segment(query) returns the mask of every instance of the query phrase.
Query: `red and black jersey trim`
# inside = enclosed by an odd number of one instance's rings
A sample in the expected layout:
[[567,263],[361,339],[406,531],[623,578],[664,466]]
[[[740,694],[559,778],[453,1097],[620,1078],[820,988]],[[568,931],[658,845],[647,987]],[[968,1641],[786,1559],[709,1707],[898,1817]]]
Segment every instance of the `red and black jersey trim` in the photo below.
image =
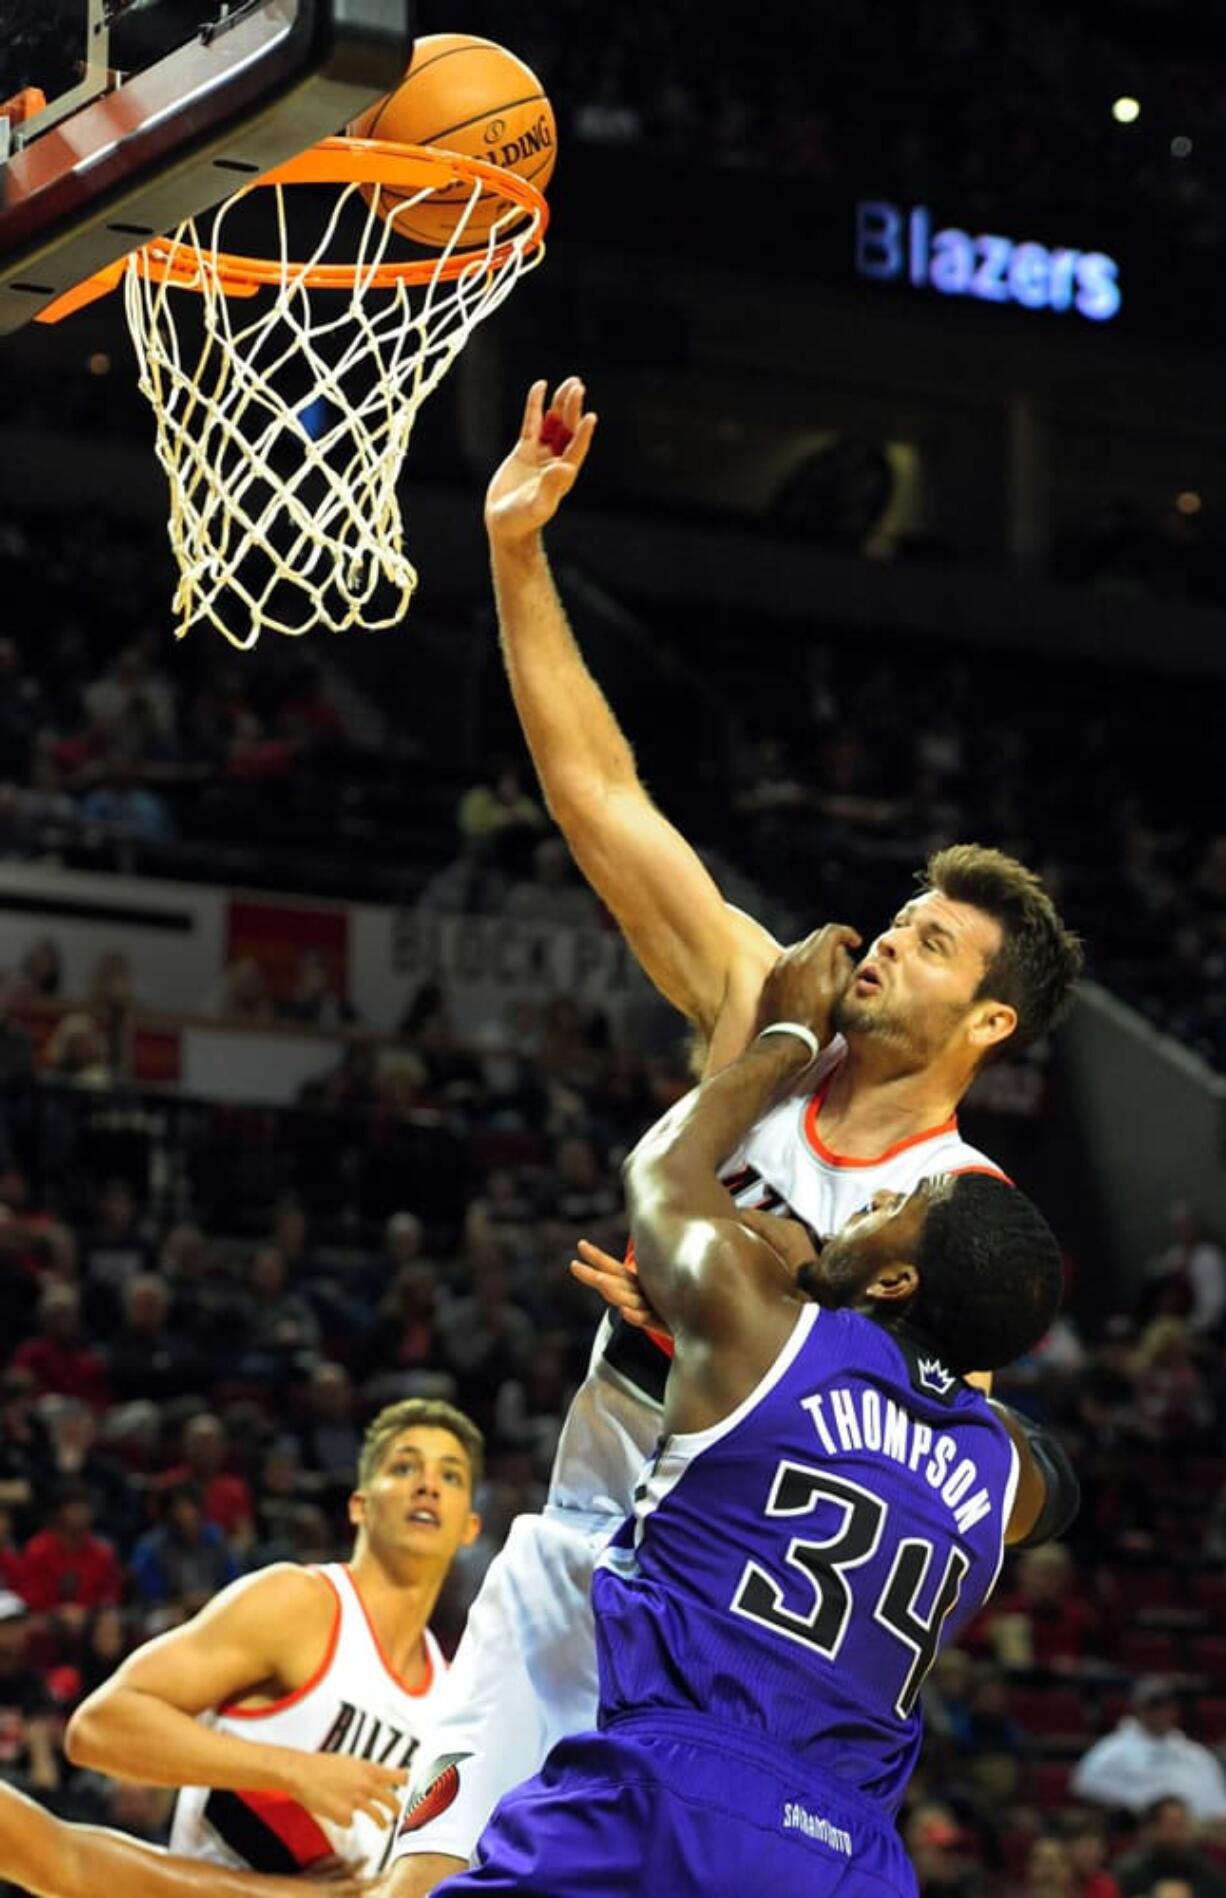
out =
[[319,1823],[305,1808],[285,1795],[256,1791],[213,1790],[204,1804],[203,1815],[218,1837],[255,1872],[293,1876],[322,1858],[332,1856],[333,1845]]
[[662,1405],[672,1358],[671,1342],[627,1323],[619,1316],[614,1316],[612,1333],[603,1353],[605,1362],[650,1402]]

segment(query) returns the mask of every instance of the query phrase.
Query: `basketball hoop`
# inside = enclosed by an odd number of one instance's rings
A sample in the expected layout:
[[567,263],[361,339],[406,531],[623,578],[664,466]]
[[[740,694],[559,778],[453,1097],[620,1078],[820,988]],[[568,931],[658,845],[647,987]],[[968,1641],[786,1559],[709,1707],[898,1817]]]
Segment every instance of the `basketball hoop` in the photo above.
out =
[[[251,648],[263,630],[298,636],[313,627],[385,629],[404,617],[418,579],[406,554],[397,482],[418,409],[444,375],[475,327],[506,298],[522,272],[539,262],[549,212],[539,190],[511,171],[442,151],[336,136],[251,181],[203,219],[190,220],[62,297],[43,317],[54,321],[124,280],[126,314],[139,361],[139,383],[157,418],[156,452],[170,482],[170,537],[180,576],[173,603],[178,639],[198,624],[210,624],[238,648]],[[277,240],[272,256],[242,255],[222,247],[228,221],[254,190],[273,192]],[[286,191],[300,185],[340,186],[322,234],[304,262],[292,258]],[[445,207],[455,229],[440,252],[406,261],[388,256],[399,222],[426,200]],[[362,219],[350,262],[331,261],[347,219]],[[465,248],[465,229],[481,205],[480,225],[497,209],[487,235]],[[198,344],[179,332],[187,308],[200,311]]]

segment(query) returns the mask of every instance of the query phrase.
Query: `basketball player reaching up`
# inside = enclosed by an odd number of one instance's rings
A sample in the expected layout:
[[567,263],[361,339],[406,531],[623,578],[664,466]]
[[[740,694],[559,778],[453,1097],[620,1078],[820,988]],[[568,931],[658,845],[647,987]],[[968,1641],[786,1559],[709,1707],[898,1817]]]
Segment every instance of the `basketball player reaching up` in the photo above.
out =
[[452,1898],[487,1892],[614,1898],[664,1891],[672,1898],[916,1892],[894,1820],[921,1745],[920,1687],[939,1650],[980,1609],[998,1578],[1005,1543],[1030,1531],[1047,1501],[1047,1479],[1020,1433],[960,1373],[1007,1364],[1043,1336],[1058,1308],[1062,1266],[1053,1234],[1023,1195],[995,1177],[935,1174],[908,1194],[883,1190],[822,1247],[796,1219],[738,1208],[717,1171],[772,1100],[788,1097],[829,1035],[830,998],[852,973],[843,930],[823,930],[791,988],[797,1020],[769,1026],[742,1056],[672,1110],[642,1141],[626,1167],[632,1238],[645,1291],[674,1333],[661,1440],[636,1489],[634,1514],[601,1557],[592,1586],[600,1664],[600,1729],[559,1744],[538,1777],[503,1799],[478,1847],[474,1868],[439,1887]]
[[412,1398],[382,1410],[367,1429],[349,1509],[357,1534],[351,1562],[311,1569],[279,1563],[230,1585],[190,1622],[139,1649],[76,1711],[66,1734],[66,1751],[76,1764],[144,1783],[182,1787],[171,1835],[172,1850],[229,1867],[287,1874],[332,1858],[368,1876],[380,1869],[411,1764],[438,1699],[446,1665],[427,1625],[454,1554],[480,1529],[472,1504],[482,1456],[482,1435],[466,1416],[445,1403]]
[[[831,1037],[820,1058],[745,1136],[727,1174],[739,1204],[793,1212],[823,1238],[837,1233],[879,1190],[907,1193],[932,1173],[1000,1172],[958,1134],[956,1107],[985,1058],[1045,1034],[1069,1001],[1081,954],[1036,876],[1000,852],[964,845],[937,854],[922,884],[869,947],[833,1012]],[[543,383],[530,390],[519,440],[492,480],[485,504],[504,655],[516,705],[548,803],[582,868],[654,984],[688,1017],[706,1043],[708,1075],[739,1055],[753,1035],[781,947],[760,924],[726,904],[697,854],[652,802],[637,774],[632,751],[577,649],[548,567],[540,534],[575,480],[590,446],[596,418],[583,410],[583,385],[569,378],[546,411]],[[606,1321],[563,1431],[543,1517],[520,1517],[486,1576],[449,1676],[435,1732],[435,1762],[420,1761],[395,1849],[394,1898],[420,1898],[466,1862],[495,1802],[542,1761],[556,1740],[594,1725],[597,1684],[589,1585],[596,1554],[631,1507],[635,1479],[658,1434],[667,1360],[641,1331]],[[633,1299],[633,1288],[605,1278],[613,1299]]]

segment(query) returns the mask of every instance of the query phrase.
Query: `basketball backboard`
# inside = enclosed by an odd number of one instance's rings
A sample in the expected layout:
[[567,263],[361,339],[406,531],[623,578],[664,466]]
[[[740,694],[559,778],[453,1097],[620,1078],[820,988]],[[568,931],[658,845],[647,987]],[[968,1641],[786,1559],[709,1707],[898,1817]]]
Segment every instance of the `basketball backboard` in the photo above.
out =
[[121,0],[5,0],[0,63],[0,334],[19,328],[92,273],[231,194],[246,176],[260,175],[336,131],[401,79],[412,52],[411,0]]

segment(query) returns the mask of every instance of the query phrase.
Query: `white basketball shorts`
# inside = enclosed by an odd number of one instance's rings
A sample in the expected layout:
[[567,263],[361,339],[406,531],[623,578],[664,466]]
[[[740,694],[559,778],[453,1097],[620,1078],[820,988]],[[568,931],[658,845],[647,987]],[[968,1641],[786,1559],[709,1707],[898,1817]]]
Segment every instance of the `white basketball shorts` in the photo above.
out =
[[492,1563],[473,1606],[408,1793],[391,1858],[432,1852],[468,1861],[496,1804],[509,1790],[538,1771],[551,1748],[565,1736],[595,1729],[599,1695],[590,1586],[596,1558],[623,1519],[619,1516],[553,1507],[515,1519],[502,1550]]

